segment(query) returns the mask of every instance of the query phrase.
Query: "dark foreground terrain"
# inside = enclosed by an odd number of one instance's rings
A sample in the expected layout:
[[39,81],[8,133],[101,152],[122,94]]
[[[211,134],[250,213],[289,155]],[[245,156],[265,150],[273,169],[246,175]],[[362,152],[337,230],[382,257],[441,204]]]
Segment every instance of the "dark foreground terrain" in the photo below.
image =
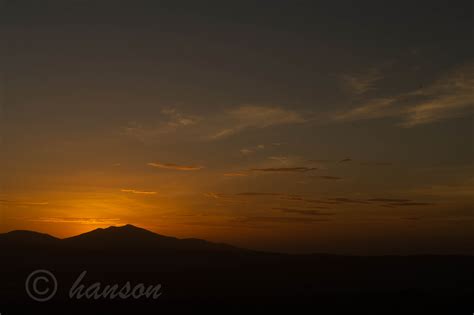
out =
[[[1,263],[0,314],[112,314],[117,313],[144,314],[195,313],[198,309],[210,312],[229,313],[286,311],[290,314],[310,313],[317,314],[353,313],[380,314],[474,314],[474,256],[382,256],[364,257],[315,254],[311,255],[292,255],[256,252],[194,239],[177,239],[163,236],[129,225],[97,230],[68,239],[57,239],[48,235],[25,231],[16,231],[0,235]],[[101,289],[108,285],[123,288],[128,281],[132,288],[141,283],[146,287],[161,284],[160,295],[157,299],[142,297],[136,300],[132,295],[126,299],[120,298],[69,297],[71,288],[83,270],[87,272],[80,282],[85,290],[98,282]],[[25,283],[30,273],[40,269],[51,271],[57,281],[57,293],[46,302],[35,301],[27,293]],[[30,292],[48,295],[54,286],[53,279],[40,278],[36,283],[31,277],[28,285]],[[96,284],[89,293],[98,288]]]

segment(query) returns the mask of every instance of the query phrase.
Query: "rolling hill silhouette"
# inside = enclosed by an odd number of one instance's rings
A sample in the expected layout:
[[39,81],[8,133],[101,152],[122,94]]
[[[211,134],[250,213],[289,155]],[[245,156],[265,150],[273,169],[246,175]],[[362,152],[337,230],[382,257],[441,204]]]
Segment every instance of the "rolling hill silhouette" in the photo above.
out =
[[18,244],[22,243],[26,244],[31,243],[31,244],[46,243],[58,241],[59,239],[47,234],[24,230],[16,230],[4,234],[0,234],[0,240],[6,244],[10,242],[18,243]]
[[[442,310],[452,314],[454,310],[473,312],[474,307],[474,256],[348,256],[321,254],[299,255],[259,252],[197,239],[181,239],[161,235],[131,225],[96,230],[73,237],[60,239],[44,234],[28,231],[14,231],[0,235],[1,263],[0,311],[12,313],[34,311],[60,313],[69,307],[68,312],[81,314],[106,312],[125,313],[188,312],[197,308],[212,310],[238,309],[243,312],[249,309],[302,311],[310,307],[328,314],[360,310],[366,313],[389,313],[391,309],[405,312],[409,310],[420,314],[429,309],[434,312]],[[85,282],[118,283],[160,283],[163,287],[163,295],[158,301],[68,301],[68,288],[84,269],[88,273]],[[40,304],[31,300],[25,293],[24,283],[30,272],[43,268],[54,273],[60,285],[55,300]]]

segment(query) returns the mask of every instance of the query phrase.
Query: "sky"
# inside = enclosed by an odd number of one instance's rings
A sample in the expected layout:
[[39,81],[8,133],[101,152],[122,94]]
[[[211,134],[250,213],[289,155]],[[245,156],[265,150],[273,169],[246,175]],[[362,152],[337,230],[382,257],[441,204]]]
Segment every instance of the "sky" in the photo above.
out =
[[316,1],[94,1],[78,0],[0,1],[1,67],[0,233],[23,228],[65,237],[113,225],[133,224],[164,235],[201,238],[254,249],[296,253],[318,252],[356,254],[474,253],[474,161],[473,150],[474,60],[472,34],[472,2],[460,1],[455,7],[444,1],[407,3],[374,1],[342,2]]

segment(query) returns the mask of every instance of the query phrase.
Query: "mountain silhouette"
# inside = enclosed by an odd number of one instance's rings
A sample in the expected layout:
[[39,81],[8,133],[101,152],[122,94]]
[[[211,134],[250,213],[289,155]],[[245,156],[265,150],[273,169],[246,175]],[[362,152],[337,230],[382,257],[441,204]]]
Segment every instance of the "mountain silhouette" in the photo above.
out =
[[[198,239],[182,239],[162,235],[131,225],[94,230],[74,237],[59,239],[49,235],[30,231],[14,231],[0,235],[0,274],[2,281],[0,288],[0,311],[7,313],[29,312],[62,313],[65,308],[74,306],[69,313],[155,313],[159,310],[173,313],[188,312],[198,309],[238,310],[259,309],[265,312],[286,310],[292,312],[305,310],[310,307],[328,314],[361,310],[367,313],[389,313],[385,307],[390,304],[393,309],[423,313],[427,310],[452,312],[457,309],[463,312],[474,310],[474,256],[451,256],[435,255],[413,256],[350,256],[323,254],[295,255],[254,251]],[[74,305],[68,298],[68,288],[82,271],[87,271],[88,283],[159,283],[163,285],[163,294],[158,304],[148,301],[128,301],[124,303],[115,302],[85,301]],[[39,305],[33,303],[25,293],[25,280],[31,272],[37,270],[48,270],[55,274],[59,284],[58,295],[54,301]]]
[[40,233],[31,231],[21,230],[17,230],[6,233],[0,235],[0,248],[4,249],[11,248],[17,249],[22,248],[31,248],[39,246],[54,246],[59,240],[59,239],[47,234]]
[[58,239],[48,234],[40,233],[32,231],[24,230],[14,230],[16,231],[7,232],[9,233],[0,234],[0,240],[5,241],[16,241],[21,242],[19,241],[28,242],[50,242],[58,240]]
[[89,232],[75,236],[63,239],[56,238],[50,235],[31,231],[12,231],[4,234],[0,234],[0,245],[7,247],[19,247],[52,246],[70,249],[77,249],[79,248],[92,250],[96,249],[105,250],[146,250],[155,251],[159,250],[180,251],[242,251],[244,250],[227,244],[209,242],[204,240],[192,238],[181,239],[162,235],[128,224],[120,227],[112,226],[104,229],[99,228]]
[[80,235],[61,240],[69,246],[77,246],[90,249],[97,248],[102,248],[105,246],[109,249],[138,249],[161,250],[184,251],[238,250],[230,245],[214,243],[198,239],[179,239],[174,237],[164,236],[129,224],[121,227],[112,226],[105,229],[100,228]]

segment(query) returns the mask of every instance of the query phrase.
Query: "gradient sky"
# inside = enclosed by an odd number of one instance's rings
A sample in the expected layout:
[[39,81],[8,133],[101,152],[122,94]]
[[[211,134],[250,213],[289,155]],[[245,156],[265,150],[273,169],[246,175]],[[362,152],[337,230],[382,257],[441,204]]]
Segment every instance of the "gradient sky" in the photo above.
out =
[[472,1],[461,1],[452,6],[446,1],[406,3],[378,1],[339,2],[297,1],[45,1],[0,1],[2,95],[1,100],[1,149],[0,232],[26,228],[64,237],[111,225],[134,224],[168,236],[203,238],[251,248],[292,252],[371,253],[474,253],[474,168],[473,143],[474,66]]

